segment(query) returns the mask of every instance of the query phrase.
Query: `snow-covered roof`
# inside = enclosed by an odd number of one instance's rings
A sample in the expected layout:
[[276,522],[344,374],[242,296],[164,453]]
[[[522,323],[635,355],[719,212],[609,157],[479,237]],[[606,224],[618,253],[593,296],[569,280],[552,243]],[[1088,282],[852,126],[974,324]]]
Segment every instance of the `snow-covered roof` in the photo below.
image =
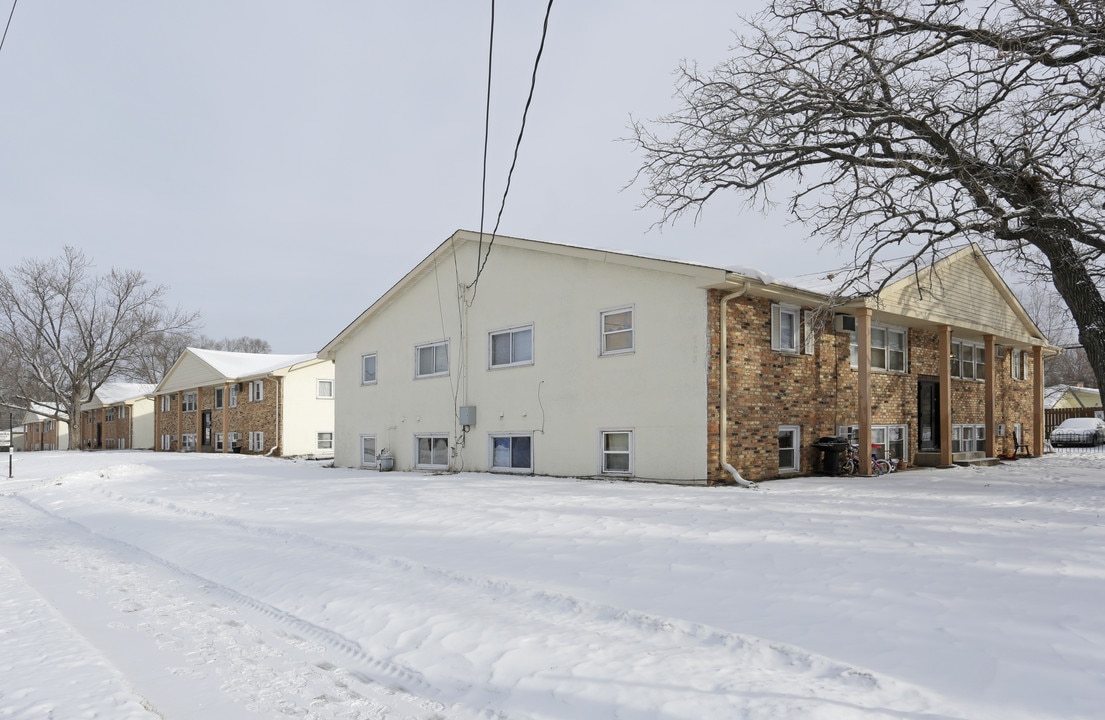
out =
[[193,348],[188,348],[190,352],[227,378],[240,378],[261,375],[301,363],[318,359],[316,353],[292,355],[288,354],[267,354],[232,352]]
[[1065,396],[1069,394],[1085,406],[1098,406],[1102,403],[1100,391],[1096,388],[1059,384],[1044,388],[1044,408],[1054,408]]
[[157,384],[112,382],[103,384],[95,393],[95,398],[105,406],[137,399],[152,394]]

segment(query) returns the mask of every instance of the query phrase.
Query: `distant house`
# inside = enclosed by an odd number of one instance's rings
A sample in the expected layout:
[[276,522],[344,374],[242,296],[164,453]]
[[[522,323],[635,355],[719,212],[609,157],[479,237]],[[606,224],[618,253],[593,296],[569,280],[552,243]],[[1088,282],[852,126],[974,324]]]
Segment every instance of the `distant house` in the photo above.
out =
[[316,354],[286,355],[239,353],[187,348],[154,391],[156,449],[160,451],[237,452],[283,456],[331,456],[334,449],[334,367],[332,361],[319,359]]
[[1100,390],[1081,386],[1069,385],[1054,385],[1046,388],[1044,394],[1046,409],[1087,408],[1102,408],[1102,402]]
[[104,384],[95,392],[91,401],[81,406],[81,422],[84,427],[82,435],[87,449],[138,449],[149,450],[154,448],[154,406],[153,393],[157,386],[153,384],[113,382]]
[[458,230],[319,351],[336,363],[336,465],[375,468],[383,455],[401,469],[433,471],[465,470],[717,483],[771,478],[818,471],[823,457],[816,443],[821,437],[846,435],[859,445],[867,467],[872,453],[930,465],[1014,452],[1014,435],[1040,452],[1043,440],[1042,357],[1049,344],[977,247],[966,247],[889,284],[879,293],[838,298],[825,279],[779,283],[749,269],[743,271],[500,236],[488,254],[488,238]]
[[69,428],[67,415],[44,404],[33,404],[23,415],[23,449],[27,451],[34,451],[68,449],[69,437]]

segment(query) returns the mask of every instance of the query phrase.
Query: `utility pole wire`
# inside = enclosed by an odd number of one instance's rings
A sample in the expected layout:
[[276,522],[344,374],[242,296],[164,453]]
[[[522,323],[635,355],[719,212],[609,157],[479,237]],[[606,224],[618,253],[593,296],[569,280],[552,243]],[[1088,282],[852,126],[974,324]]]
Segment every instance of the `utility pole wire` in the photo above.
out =
[[[528,113],[534,94],[538,69],[546,41],[553,0],[549,0],[544,19],[541,38],[531,76],[531,82],[513,155],[495,225],[488,243],[488,248],[477,270],[476,276],[470,286],[473,290],[473,296],[469,303],[474,302],[476,287],[480,276],[490,256],[491,250],[501,221],[510,187],[512,175],[516,166],[521,144],[525,130]],[[482,243],[482,226],[481,228],[481,245]]]
[[0,51],[2,51],[3,45],[9,30],[14,13],[18,0],[13,0],[12,8],[9,14],[9,17],[5,26],[4,32],[2,37],[0,37]]

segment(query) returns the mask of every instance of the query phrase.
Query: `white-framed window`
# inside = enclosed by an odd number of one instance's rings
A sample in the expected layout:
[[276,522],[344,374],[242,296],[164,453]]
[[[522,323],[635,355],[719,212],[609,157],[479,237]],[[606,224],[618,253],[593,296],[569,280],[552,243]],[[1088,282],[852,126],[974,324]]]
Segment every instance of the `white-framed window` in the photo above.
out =
[[[872,452],[881,459],[895,458],[908,461],[908,442],[909,434],[908,425],[901,424],[897,425],[872,425]],[[838,426],[836,435],[847,438],[854,444],[858,442],[858,425]]]
[[197,436],[194,432],[189,434],[183,434],[181,437],[181,449],[185,451],[195,451],[197,444]]
[[427,469],[444,469],[448,467],[449,440],[447,434],[434,434],[430,435],[415,435],[416,455],[416,467]]
[[182,412],[192,412],[196,411],[198,402],[198,393],[194,391],[185,393],[182,396]]
[[214,447],[215,451],[221,451],[224,449],[224,445],[223,440],[224,436],[222,432],[217,432],[214,436]]
[[532,433],[509,433],[489,436],[490,467],[493,471],[532,472],[533,468],[532,439]]
[[1027,362],[1027,353],[1021,349],[1012,349],[1010,352],[1010,359],[1011,375],[1013,379],[1020,380],[1024,380],[1027,376],[1026,370]]
[[121,450],[126,449],[126,442],[125,438],[119,438],[117,441],[117,449]]
[[332,399],[334,396],[334,380],[330,379],[318,379],[317,382],[316,393],[316,397],[320,399]]
[[906,372],[907,331],[903,328],[896,328],[877,325],[872,325],[871,330],[871,365],[873,369],[878,369],[890,372]]
[[322,450],[333,450],[333,432],[317,432],[317,449]]
[[773,303],[771,307],[771,346],[772,350],[788,353],[799,353],[803,345],[800,345],[801,327],[801,308],[791,305]]
[[119,405],[116,409],[116,417],[121,420],[126,418],[126,405]]
[[985,425],[967,424],[952,424],[952,452],[985,452]]
[[104,422],[115,422],[115,407],[108,407],[104,409]]
[[163,451],[171,451],[174,436],[171,434],[162,434],[160,438],[160,449]]
[[214,390],[214,395],[213,408],[217,410],[218,409],[223,409],[224,405],[224,388],[220,387],[216,387]]
[[161,395],[161,412],[167,412],[171,411],[173,395],[169,394]]
[[238,383],[232,383],[229,388],[229,408],[236,408],[238,404]]
[[800,427],[795,425],[781,425],[778,431],[779,470],[781,474],[800,472]]
[[248,449],[251,451],[256,452],[264,450],[264,433],[261,431],[252,431],[248,433]]
[[951,346],[951,377],[974,380],[985,380],[985,363],[984,348],[982,344],[963,341],[952,341]]
[[361,447],[361,466],[373,468],[377,466],[377,440],[375,435],[362,435],[360,439]]
[[600,312],[600,332],[601,336],[600,355],[610,355],[634,352],[635,347],[634,336],[634,308],[631,306]]
[[420,378],[436,376],[447,375],[449,371],[448,341],[442,341],[423,345],[416,346],[416,377]]
[[362,355],[362,376],[361,385],[375,384],[377,381],[377,353]]
[[258,402],[263,400],[264,396],[264,380],[255,380],[248,383],[248,396],[249,402]]
[[601,474],[631,475],[633,471],[633,434],[631,430],[602,430],[600,436],[601,458]]
[[[881,325],[872,325],[870,330],[871,338],[871,369],[891,372],[906,372],[908,367],[908,331],[904,328]],[[853,368],[858,367],[858,334],[854,331],[849,331],[850,351],[850,363]]]
[[498,368],[512,366],[533,364],[533,325],[528,325],[489,333],[489,364],[491,368]]

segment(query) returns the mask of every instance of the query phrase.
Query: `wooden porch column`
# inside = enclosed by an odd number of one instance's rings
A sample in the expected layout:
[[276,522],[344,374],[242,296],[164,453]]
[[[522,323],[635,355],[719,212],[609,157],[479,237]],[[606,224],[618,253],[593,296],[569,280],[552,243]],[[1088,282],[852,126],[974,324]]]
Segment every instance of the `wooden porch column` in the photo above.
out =
[[952,429],[951,424],[952,418],[951,407],[952,403],[951,382],[951,346],[952,328],[947,325],[942,325],[937,328],[938,340],[938,367],[939,389],[938,394],[940,437],[940,466],[952,466]]
[[183,451],[183,436],[184,432],[183,417],[183,390],[176,392],[178,400],[178,405],[177,422],[176,426],[178,439],[177,447],[177,451]]
[[224,392],[223,397],[222,420],[223,447],[222,451],[225,455],[229,450],[230,440],[230,434],[228,428],[228,414],[230,386],[229,381],[226,381],[223,388]]
[[1043,396],[1044,382],[1043,347],[1037,344],[1033,349],[1033,365],[1032,369],[1033,375],[1033,427],[1031,447],[1032,456],[1039,457],[1043,455],[1045,426],[1045,417]]
[[202,452],[202,444],[203,438],[202,434],[203,430],[202,425],[202,412],[200,408],[200,387],[195,389],[196,395],[195,425],[196,437],[196,443],[195,452]]
[[996,430],[995,426],[996,376],[995,336],[991,335],[984,335],[984,353],[985,363],[984,394],[985,450],[988,457],[996,457]]
[[859,459],[859,474],[866,476],[872,473],[871,461],[872,423],[871,400],[871,331],[872,308],[864,307],[855,310],[858,354],[858,391],[857,395],[859,432],[857,440]]

